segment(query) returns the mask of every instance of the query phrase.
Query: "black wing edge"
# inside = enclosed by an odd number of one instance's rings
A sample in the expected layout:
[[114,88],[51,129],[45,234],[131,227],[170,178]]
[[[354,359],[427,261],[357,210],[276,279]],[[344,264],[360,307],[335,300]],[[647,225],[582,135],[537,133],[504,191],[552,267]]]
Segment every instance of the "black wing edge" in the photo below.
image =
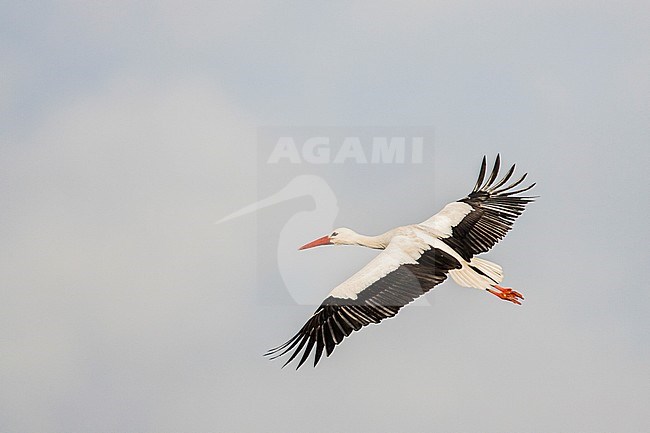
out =
[[[361,319],[349,314],[344,317],[332,303],[336,301],[331,295],[321,305],[300,330],[288,341],[282,345],[268,351],[263,355],[273,359],[277,358],[293,350],[292,354],[282,367],[283,368],[296,358],[299,353],[305,348],[304,352],[296,368],[300,368],[307,359],[316,344],[316,352],[314,360],[314,367],[318,363],[325,349],[326,357],[332,353],[336,345],[342,342],[343,338],[348,336],[354,331],[358,331],[366,324],[379,322],[381,318],[370,317],[357,313],[357,316],[366,317]],[[340,316],[340,320],[333,320],[335,316]]]
[[[495,197],[506,197],[511,196],[525,192],[533,188],[537,183],[533,183],[525,188],[513,191],[512,189],[521,184],[526,178],[529,173],[524,173],[518,180],[504,187],[503,185],[511,179],[517,164],[513,164],[503,177],[499,181],[495,183],[499,173],[501,161],[500,154],[497,154],[491,173],[487,180],[483,182],[486,172],[487,160],[486,156],[483,157],[480,172],[476,183],[471,193],[464,199],[459,201],[466,201],[471,198],[484,196]],[[540,196],[519,196],[518,198],[532,201]]]
[[328,296],[300,330],[288,341],[282,345],[268,351],[263,355],[274,359],[293,351],[288,360],[284,363],[283,368],[297,357],[299,353],[303,352],[296,369],[301,367],[315,347],[314,366],[318,364],[324,352],[328,358],[334,350],[335,346],[341,343],[344,338],[372,323],[376,324],[387,318],[395,316],[401,308],[445,280],[449,270],[460,268],[460,263],[446,252],[436,248],[432,248],[422,254],[417,264],[404,264],[360,292],[357,299],[344,299]]
[[540,196],[525,196],[517,195],[532,189],[537,183],[533,183],[520,189],[514,189],[524,181],[529,173],[524,173],[519,179],[508,184],[515,172],[516,164],[512,165],[501,179],[497,181],[501,163],[500,154],[497,154],[494,164],[489,176],[485,179],[487,164],[487,157],[483,157],[481,167],[477,181],[471,193],[459,201],[471,205],[474,209],[459,224],[452,228],[452,237],[442,240],[456,250],[464,259],[469,261],[474,255],[486,252],[502,239],[512,228],[515,221],[523,212],[527,204],[535,201]]
[[386,318],[395,316],[402,305],[382,305],[378,303],[364,304],[350,300],[336,298],[329,296],[321,305],[296,335],[284,344],[266,352],[264,356],[269,356],[272,360],[293,350],[292,354],[284,364],[283,368],[296,358],[299,353],[304,349],[304,353],[300,359],[296,369],[301,368],[316,345],[314,361],[316,367],[325,350],[326,357],[330,356],[336,346],[352,333],[372,323],[376,324]]

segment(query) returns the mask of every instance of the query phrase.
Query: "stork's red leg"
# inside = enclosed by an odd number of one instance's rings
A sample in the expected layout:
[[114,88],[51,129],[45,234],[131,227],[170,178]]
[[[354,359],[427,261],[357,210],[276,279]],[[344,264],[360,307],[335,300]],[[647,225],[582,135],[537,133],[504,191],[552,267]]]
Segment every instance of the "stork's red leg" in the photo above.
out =
[[498,290],[486,289],[486,290],[493,294],[501,299],[509,301],[519,305],[521,305],[520,299],[523,300],[524,298],[520,293],[516,291],[511,288],[504,287],[497,285],[493,285],[491,286]]
[[515,295],[515,297],[519,298],[523,300],[525,298],[520,293],[512,289],[513,288],[504,287],[497,285],[493,285],[493,287],[504,293],[511,293]]

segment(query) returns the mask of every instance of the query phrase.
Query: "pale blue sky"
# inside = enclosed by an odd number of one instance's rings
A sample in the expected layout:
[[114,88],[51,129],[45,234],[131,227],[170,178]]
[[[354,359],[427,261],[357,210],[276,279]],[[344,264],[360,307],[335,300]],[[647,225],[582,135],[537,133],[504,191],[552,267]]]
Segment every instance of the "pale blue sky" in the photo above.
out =
[[[115,2],[101,4],[70,2],[0,2],[0,278],[0,430],[13,432],[346,431],[537,432],[541,431],[636,432],[649,430],[650,296],[645,277],[647,266],[648,165],[650,156],[650,5],[643,1],[602,4],[584,1],[327,2]],[[511,234],[486,257],[504,266],[507,284],[521,288],[527,300],[520,308],[447,282],[426,296],[429,306],[406,308],[394,319],[354,335],[316,368],[284,369],[260,356],[265,350],[286,340],[302,325],[314,307],[260,304],[256,261],[258,249],[272,247],[284,220],[313,206],[303,199],[220,225],[212,222],[258,199],[257,131],[268,126],[351,127],[421,125],[434,128],[433,165],[427,176],[384,168],[373,175],[351,164],[328,173],[340,210],[335,223],[371,234],[427,217],[472,188],[482,155],[497,154],[530,173],[542,198],[525,213]],[[294,272],[314,285],[305,288],[317,303],[335,285],[377,253],[349,247],[308,251]],[[310,227],[294,236],[306,243],[332,227]],[[273,285],[280,281],[267,263],[260,267]]]

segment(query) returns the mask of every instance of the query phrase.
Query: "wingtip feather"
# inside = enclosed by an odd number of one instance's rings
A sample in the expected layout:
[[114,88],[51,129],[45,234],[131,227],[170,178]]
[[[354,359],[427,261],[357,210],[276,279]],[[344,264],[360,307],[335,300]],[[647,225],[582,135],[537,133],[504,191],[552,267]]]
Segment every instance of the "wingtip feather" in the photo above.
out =
[[503,177],[502,179],[488,189],[488,192],[492,193],[494,191],[506,183],[511,177],[514,173],[517,164],[513,164]]
[[500,156],[501,155],[497,154],[493,167],[493,168],[488,179],[486,180],[484,185],[479,189],[481,190],[487,190],[491,185],[494,181],[497,178],[500,167]]
[[473,192],[474,192],[478,191],[480,187],[483,182],[485,176],[487,164],[487,160],[485,155],[484,154],[482,161],[480,170],[478,178],[474,188],[473,187]]

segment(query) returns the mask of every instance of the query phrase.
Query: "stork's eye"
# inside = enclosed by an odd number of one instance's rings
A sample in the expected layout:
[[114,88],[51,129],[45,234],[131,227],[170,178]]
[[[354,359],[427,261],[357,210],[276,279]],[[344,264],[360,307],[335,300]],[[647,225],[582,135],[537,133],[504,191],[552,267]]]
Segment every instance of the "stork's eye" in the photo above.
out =
[[337,236],[339,234],[337,232],[333,232],[330,236],[331,237]]

